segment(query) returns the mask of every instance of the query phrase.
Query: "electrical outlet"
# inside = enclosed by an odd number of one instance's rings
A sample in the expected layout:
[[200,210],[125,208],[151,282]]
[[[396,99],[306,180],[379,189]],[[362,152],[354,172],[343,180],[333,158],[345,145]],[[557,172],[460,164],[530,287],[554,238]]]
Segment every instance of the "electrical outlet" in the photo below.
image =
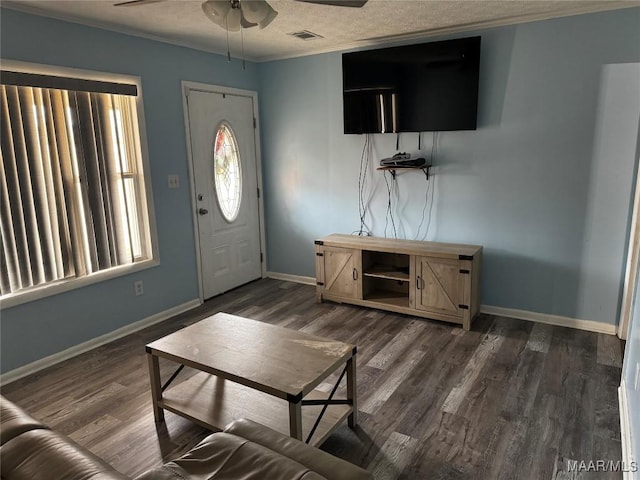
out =
[[143,281],[141,280],[134,282],[134,291],[136,296],[138,296],[143,295],[144,291],[143,286]]
[[179,176],[174,174],[170,175],[168,175],[168,188],[172,189],[176,189],[180,187]]

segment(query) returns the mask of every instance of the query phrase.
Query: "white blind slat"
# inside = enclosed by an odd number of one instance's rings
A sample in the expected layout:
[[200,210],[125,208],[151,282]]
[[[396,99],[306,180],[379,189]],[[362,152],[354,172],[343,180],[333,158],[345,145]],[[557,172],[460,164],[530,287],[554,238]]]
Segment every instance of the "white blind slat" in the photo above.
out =
[[6,94],[6,90],[3,85],[0,91],[1,97],[0,108],[0,121],[2,144],[9,148],[0,149],[0,156],[2,160],[1,179],[2,196],[0,206],[2,210],[0,222],[3,253],[6,266],[8,285],[4,284],[1,292],[12,291],[21,287],[22,283],[21,273],[19,268],[20,262],[17,251],[16,240],[19,234],[14,227],[14,217],[12,213],[10,191],[17,189],[17,176],[13,151],[13,142]]
[[[21,289],[37,283],[38,272],[33,270],[32,251],[30,247],[33,242],[32,225],[33,212],[30,208],[33,196],[29,179],[28,164],[19,160],[27,157],[27,153],[23,128],[24,120],[19,98],[18,89],[14,87],[6,87],[7,94],[6,98],[9,111],[9,120],[11,127],[12,151],[5,152],[13,155],[8,160],[13,162],[9,170],[13,175],[9,190],[11,198],[13,224],[16,231],[16,248],[18,255],[18,266],[21,278]],[[3,160],[7,156],[3,153]]]

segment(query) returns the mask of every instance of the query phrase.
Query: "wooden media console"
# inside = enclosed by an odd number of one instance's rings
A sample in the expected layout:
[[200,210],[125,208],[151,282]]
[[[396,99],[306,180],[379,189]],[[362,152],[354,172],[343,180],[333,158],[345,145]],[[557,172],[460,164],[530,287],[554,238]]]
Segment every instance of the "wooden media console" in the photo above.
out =
[[469,330],[474,317],[478,313],[480,301],[480,279],[482,256],[482,246],[378,238],[365,236],[334,234],[315,241],[317,297],[320,301],[327,300],[364,306],[460,324],[465,330]]

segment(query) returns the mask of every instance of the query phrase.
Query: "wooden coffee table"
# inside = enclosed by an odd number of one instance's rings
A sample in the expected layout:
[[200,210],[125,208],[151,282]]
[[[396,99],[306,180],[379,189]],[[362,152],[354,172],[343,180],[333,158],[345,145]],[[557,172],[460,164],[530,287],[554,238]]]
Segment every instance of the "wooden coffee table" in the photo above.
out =
[[[356,384],[356,346],[224,313],[218,313],[146,345],[150,373],[153,410],[157,424],[164,421],[164,410],[170,411],[212,430],[220,430],[236,418],[248,418],[315,446],[320,445],[348,416],[348,426],[355,427],[357,420]],[[181,364],[175,373],[162,385],[158,363],[161,357]],[[341,375],[330,393],[313,390],[333,373],[340,371]],[[185,365],[201,371],[188,379],[170,388],[171,383]],[[346,373],[347,399],[335,399],[334,394]]]

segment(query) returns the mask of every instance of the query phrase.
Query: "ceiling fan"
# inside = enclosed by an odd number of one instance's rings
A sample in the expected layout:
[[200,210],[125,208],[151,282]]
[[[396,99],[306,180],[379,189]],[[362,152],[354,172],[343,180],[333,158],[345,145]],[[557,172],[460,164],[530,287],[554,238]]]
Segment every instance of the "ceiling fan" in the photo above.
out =
[[[228,31],[238,31],[244,28],[249,28],[257,26],[262,29],[269,25],[278,14],[265,0],[205,0],[202,4],[203,11],[209,20]],[[301,2],[344,7],[361,7],[369,0],[295,0]],[[161,2],[166,0],[128,0],[115,3],[114,6],[136,6]]]

